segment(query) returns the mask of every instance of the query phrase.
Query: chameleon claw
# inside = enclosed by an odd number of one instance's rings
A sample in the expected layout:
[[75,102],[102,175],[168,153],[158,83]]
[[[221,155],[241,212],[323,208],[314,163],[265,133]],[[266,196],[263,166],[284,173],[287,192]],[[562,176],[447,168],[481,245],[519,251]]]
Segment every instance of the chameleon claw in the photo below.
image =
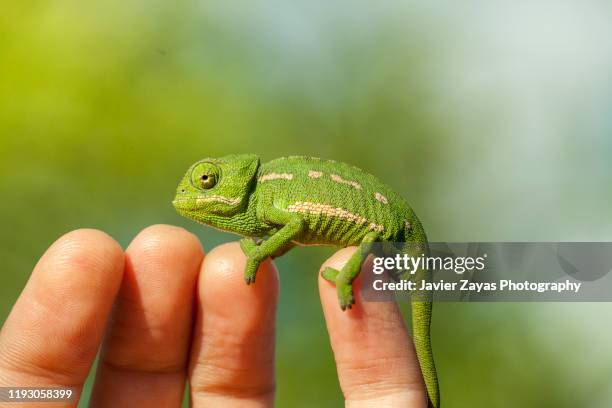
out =
[[342,311],[346,311],[352,309],[353,303],[354,305],[354,301],[353,301],[346,304],[341,304],[341,306],[340,306]]
[[344,311],[348,309],[351,309],[353,304],[355,304],[355,299],[353,293],[352,287],[350,283],[341,282],[337,282],[336,284],[338,296],[339,301],[341,309]]
[[259,266],[259,262],[255,261],[251,259],[249,259],[248,258],[244,276],[246,284],[249,285],[255,283],[257,270]]
[[247,273],[249,272],[245,273],[245,281],[247,285],[254,284],[256,279],[256,277],[255,273]]

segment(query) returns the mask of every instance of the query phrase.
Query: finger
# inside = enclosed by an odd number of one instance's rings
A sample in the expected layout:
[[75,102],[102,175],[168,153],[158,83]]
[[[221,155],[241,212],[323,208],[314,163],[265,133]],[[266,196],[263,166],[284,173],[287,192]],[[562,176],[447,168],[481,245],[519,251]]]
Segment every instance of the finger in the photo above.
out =
[[199,298],[190,369],[190,382],[193,406],[198,407],[233,406],[250,407],[272,406],[274,395],[274,349],[275,315],[278,292],[278,278],[276,269],[271,261],[263,262],[259,269],[256,284],[246,285],[244,279],[246,259],[237,242],[219,246],[209,253],[204,261],[198,287]]
[[90,400],[93,407],[180,406],[183,397],[186,375],[186,367],[197,278],[203,257],[203,251],[197,237],[181,228],[165,225],[156,225],[143,230],[131,243],[126,252],[126,271],[101,356],[95,386]]
[[[352,407],[371,406],[400,406],[427,407],[426,393],[414,347],[396,303],[392,301],[380,302],[365,302],[360,295],[361,276],[354,283],[356,303],[351,309],[343,312],[340,308],[334,285],[319,276],[320,295],[336,363],[341,387],[348,406]],[[352,247],[340,250],[324,263],[322,269],[330,267],[340,270],[357,248]]]
[[92,230],[77,230],[64,235],[50,247],[37,264],[22,293],[13,308],[0,334],[0,384],[14,386],[74,386],[78,395],[97,352],[111,307],[120,285],[124,266],[123,251],[115,241],[103,232]]

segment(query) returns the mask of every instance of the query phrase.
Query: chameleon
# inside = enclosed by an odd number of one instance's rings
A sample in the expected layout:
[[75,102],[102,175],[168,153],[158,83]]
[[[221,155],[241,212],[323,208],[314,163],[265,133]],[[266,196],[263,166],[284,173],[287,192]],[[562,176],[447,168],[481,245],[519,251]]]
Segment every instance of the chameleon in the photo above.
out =
[[[205,158],[192,165],[178,185],[173,205],[180,215],[212,227],[241,235],[240,246],[247,259],[244,275],[247,284],[254,284],[259,264],[267,258],[281,256],[296,245],[331,245],[345,247],[359,244],[358,249],[341,269],[326,268],[320,274],[335,285],[341,310],[349,310],[355,301],[352,283],[359,273],[366,254],[373,243],[417,243],[422,251],[426,251],[427,240],[423,227],[412,209],[402,197],[371,174],[345,163],[306,156],[289,156],[262,163],[256,154],[235,154],[217,158]],[[428,393],[429,407],[438,408],[440,403],[438,381],[431,347],[430,330],[432,307],[431,292],[412,301],[412,323],[415,348]],[[391,245],[382,245],[383,249],[390,252],[403,250]],[[416,273],[422,280],[424,271]]]

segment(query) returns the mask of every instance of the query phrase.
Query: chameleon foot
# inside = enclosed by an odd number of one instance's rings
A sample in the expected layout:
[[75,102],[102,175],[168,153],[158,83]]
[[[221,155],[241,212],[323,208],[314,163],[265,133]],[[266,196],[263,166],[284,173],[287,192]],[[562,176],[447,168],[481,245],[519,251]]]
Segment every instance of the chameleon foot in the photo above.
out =
[[334,283],[336,286],[337,293],[341,309],[343,310],[350,309],[355,302],[351,283],[344,281],[339,281],[338,276],[340,272],[336,269],[330,267],[326,267],[321,273],[321,276],[328,281]]
[[336,279],[339,273],[340,272],[336,269],[330,267],[326,267],[321,273],[321,276],[326,280],[333,283],[336,283]]
[[259,261],[253,260],[252,258],[248,258],[245,270],[245,272],[244,276],[246,284],[248,285],[255,282],[257,270],[259,266]]
[[351,284],[347,282],[336,282],[337,295],[339,300],[340,306],[343,311],[347,309],[351,309],[352,305],[356,302],[353,293],[353,289]]

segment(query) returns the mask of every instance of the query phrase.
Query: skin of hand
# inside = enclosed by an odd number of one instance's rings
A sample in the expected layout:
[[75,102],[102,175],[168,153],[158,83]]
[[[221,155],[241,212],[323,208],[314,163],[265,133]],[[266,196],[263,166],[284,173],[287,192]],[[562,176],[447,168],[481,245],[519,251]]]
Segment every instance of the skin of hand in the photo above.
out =
[[[275,317],[279,287],[278,272],[270,259],[261,264],[256,285],[246,286],[243,277],[246,259],[238,243],[223,244],[206,254],[195,236],[181,228],[157,224],[140,232],[125,251],[108,234],[95,230],[76,230],[65,235],[55,242],[40,259],[0,332],[0,386],[73,387],[78,397],[101,344],[99,364],[90,401],[91,407],[130,407],[137,406],[180,407],[186,381],[190,383],[192,407],[273,407],[275,387],[274,359],[275,341]],[[360,298],[350,311],[344,312],[338,307],[335,287],[318,274],[320,295],[341,386],[347,407],[400,406],[422,408],[427,406],[426,393],[413,345],[395,302],[364,302]],[[341,268],[355,250],[351,247],[338,250],[322,267]],[[76,400],[63,403],[28,403],[28,407],[61,407],[78,405]]]

